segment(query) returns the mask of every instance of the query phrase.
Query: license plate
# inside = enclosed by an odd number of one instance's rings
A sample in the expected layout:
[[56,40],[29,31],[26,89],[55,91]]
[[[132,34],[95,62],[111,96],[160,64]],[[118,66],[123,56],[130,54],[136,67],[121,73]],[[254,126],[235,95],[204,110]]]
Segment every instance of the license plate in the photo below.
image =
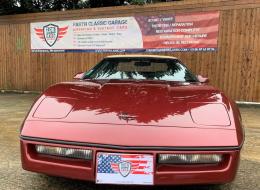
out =
[[108,153],[97,153],[96,168],[96,183],[101,184],[120,184],[143,185],[153,185],[154,181],[154,160],[153,156],[148,154],[130,154]]

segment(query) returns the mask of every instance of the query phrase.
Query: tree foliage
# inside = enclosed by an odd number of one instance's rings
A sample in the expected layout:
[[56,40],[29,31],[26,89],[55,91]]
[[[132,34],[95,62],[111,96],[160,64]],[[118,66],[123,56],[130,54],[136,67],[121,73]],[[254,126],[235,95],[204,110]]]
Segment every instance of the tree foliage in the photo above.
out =
[[91,8],[100,7],[117,6],[133,4],[140,5],[150,3],[161,2],[165,2],[170,0],[0,0],[0,15],[15,14],[24,13],[45,12],[49,11],[68,10],[74,9]]

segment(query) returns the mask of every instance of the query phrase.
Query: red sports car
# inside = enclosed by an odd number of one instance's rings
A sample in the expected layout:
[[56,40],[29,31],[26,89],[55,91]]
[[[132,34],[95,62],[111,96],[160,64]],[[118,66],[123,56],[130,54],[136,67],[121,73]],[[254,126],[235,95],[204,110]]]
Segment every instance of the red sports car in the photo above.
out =
[[190,184],[218,184],[231,182],[234,178],[238,169],[240,153],[244,139],[244,135],[239,110],[234,102],[229,99],[220,91],[209,85],[207,79],[193,74],[177,58],[165,56],[129,55],[122,56],[110,56],[105,58],[90,71],[76,75],[74,81],[57,84],[47,89],[34,104],[24,122],[21,131],[21,153],[22,165],[25,170],[70,178],[92,181],[99,184],[161,185]]

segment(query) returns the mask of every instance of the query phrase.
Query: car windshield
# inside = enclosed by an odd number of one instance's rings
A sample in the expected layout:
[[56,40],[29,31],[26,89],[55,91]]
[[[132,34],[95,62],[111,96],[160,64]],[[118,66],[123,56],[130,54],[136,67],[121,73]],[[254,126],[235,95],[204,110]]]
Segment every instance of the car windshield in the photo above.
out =
[[175,59],[149,58],[107,58],[102,61],[85,75],[84,79],[105,79],[134,80],[162,80],[166,81],[187,82],[197,82],[196,78],[185,66],[181,64],[179,60]]

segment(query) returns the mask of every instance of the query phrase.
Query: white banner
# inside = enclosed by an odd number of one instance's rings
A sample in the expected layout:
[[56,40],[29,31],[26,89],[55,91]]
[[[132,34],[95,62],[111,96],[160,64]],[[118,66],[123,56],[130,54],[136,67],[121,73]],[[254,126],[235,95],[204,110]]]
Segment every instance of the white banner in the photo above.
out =
[[106,18],[90,19],[47,22],[31,23],[31,48],[33,52],[154,52],[177,51],[213,51],[217,50],[219,19],[219,11],[212,11],[210,12],[198,12],[174,14],[165,15],[147,16],[120,17],[116,18]]
[[138,49],[143,47],[142,33],[137,22],[134,17],[123,17],[119,18],[109,18],[97,19],[75,20],[65,21],[49,22],[31,23],[31,48],[33,52],[52,52],[75,50],[103,50],[116,49],[120,51],[120,49]]

